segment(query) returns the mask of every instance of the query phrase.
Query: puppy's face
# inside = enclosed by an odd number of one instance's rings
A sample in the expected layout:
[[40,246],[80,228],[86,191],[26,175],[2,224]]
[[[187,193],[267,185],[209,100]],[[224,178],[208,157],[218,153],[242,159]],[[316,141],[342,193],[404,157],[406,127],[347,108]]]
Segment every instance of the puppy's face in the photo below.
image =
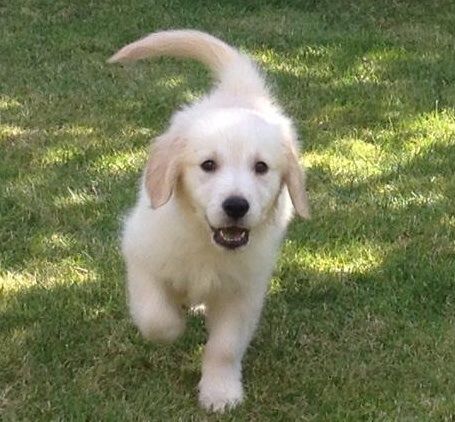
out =
[[[165,163],[161,165],[161,176],[155,180],[146,177],[153,205],[160,206],[153,201],[157,191],[157,184],[171,184],[170,191],[166,192],[165,203],[169,198],[174,186],[178,179],[182,185],[181,191],[192,210],[209,229],[213,242],[217,245],[227,249],[236,249],[248,244],[251,230],[263,223],[270,215],[285,184],[293,197],[290,181],[290,168],[297,166],[293,171],[299,172],[297,163],[290,163],[294,158],[282,130],[279,125],[266,121],[257,114],[246,110],[223,110],[206,115],[189,123],[181,135],[170,141],[164,140],[160,144],[171,143]],[[297,174],[295,179],[297,184],[301,183],[301,175]],[[153,168],[153,154],[148,166]],[[297,186],[302,191],[300,195],[304,195],[304,186]],[[306,206],[306,198],[299,198],[304,201]],[[153,177],[153,171],[148,173]]]

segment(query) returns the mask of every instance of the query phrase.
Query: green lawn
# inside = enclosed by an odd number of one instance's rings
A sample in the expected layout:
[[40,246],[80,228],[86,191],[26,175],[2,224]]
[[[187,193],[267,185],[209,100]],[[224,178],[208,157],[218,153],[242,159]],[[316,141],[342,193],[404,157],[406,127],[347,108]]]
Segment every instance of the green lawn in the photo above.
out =
[[153,30],[184,26],[206,30],[250,53],[263,65],[281,103],[298,125],[308,171],[313,217],[309,222],[295,221],[284,244],[258,333],[245,360],[246,402],[225,418],[235,420],[455,420],[455,87],[455,2],[450,0],[316,1],[171,0],[75,1],[16,0],[1,4],[0,8],[0,420],[205,420],[208,416],[198,408],[196,391],[205,332],[201,318],[191,315],[185,336],[173,346],[157,346],[143,341],[127,317],[118,235],[122,216],[133,203],[149,140],[163,130],[173,109],[201,94],[210,84],[206,70],[194,63],[162,60],[125,67],[106,65],[105,61],[117,48]]

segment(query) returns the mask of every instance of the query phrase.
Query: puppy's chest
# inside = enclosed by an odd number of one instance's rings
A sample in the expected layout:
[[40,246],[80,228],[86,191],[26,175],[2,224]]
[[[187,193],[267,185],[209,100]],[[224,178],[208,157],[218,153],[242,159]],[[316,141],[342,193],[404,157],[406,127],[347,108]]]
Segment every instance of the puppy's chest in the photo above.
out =
[[241,265],[235,265],[229,260],[215,259],[217,258],[212,256],[204,257],[193,254],[187,254],[178,258],[180,259],[165,262],[162,273],[165,281],[169,288],[185,303],[189,305],[193,305],[204,303],[211,294],[228,290],[234,291],[239,289],[243,280],[241,268]]

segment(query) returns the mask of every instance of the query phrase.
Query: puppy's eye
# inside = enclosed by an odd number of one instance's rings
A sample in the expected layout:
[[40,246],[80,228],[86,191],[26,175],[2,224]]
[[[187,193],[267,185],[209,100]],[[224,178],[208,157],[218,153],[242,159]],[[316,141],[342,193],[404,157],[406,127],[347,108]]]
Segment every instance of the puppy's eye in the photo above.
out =
[[264,174],[268,171],[268,167],[267,164],[261,161],[260,161],[255,164],[254,170],[256,174]]
[[208,172],[212,172],[216,170],[216,165],[215,161],[211,160],[205,160],[200,166],[203,171]]

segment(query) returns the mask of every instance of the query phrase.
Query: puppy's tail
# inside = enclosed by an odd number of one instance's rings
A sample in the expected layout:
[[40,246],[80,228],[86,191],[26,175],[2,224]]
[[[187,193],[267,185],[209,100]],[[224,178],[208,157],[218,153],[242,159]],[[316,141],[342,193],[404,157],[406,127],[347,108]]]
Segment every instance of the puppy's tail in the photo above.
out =
[[217,38],[206,33],[194,30],[169,30],[151,34],[122,48],[109,59],[109,63],[134,61],[150,57],[169,56],[194,59],[201,62],[211,69],[221,88],[241,94],[267,95],[268,93],[263,79],[255,63],[245,55]]

